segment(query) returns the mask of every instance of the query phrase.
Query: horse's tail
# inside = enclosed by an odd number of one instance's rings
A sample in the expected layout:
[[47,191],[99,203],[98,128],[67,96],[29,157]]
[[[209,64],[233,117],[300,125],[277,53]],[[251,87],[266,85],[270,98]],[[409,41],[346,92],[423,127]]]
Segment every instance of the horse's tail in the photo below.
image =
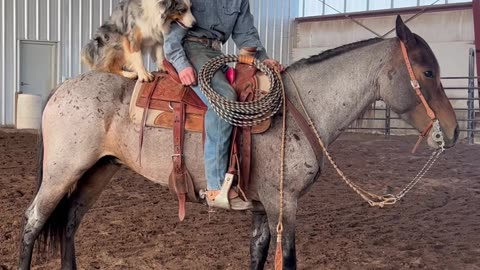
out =
[[[38,243],[39,253],[46,253],[50,251],[55,252],[60,247],[60,243],[66,229],[68,212],[68,194],[66,194],[59,203],[44,225],[41,231]],[[36,188],[35,195],[38,193],[42,185],[43,177],[44,149],[42,128],[40,128],[39,138],[37,142],[37,158],[38,164],[36,183]],[[49,102],[48,101],[58,88],[57,86],[50,94],[45,105]]]
[[41,129],[40,130],[39,137],[37,141],[37,171],[36,184],[35,195],[37,194],[41,185],[43,178],[43,156],[44,152],[43,141],[43,133]]

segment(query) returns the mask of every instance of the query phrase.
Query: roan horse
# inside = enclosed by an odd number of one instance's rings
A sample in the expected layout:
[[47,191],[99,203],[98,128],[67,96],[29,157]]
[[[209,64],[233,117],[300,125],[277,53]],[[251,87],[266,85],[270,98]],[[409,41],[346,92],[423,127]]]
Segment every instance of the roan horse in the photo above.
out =
[[[19,269],[30,269],[33,246],[41,231],[51,237],[50,242],[61,243],[62,269],[76,269],[74,237],[84,215],[93,204],[122,163],[154,182],[167,186],[171,163],[172,131],[146,127],[141,167],[137,159],[139,151],[139,127],[130,122],[128,110],[134,82],[112,74],[90,72],[68,81],[56,89],[46,105],[43,115],[43,171],[38,178],[38,192],[25,214],[25,225],[21,241]],[[295,98],[292,78],[296,83],[306,106],[325,143],[330,143],[375,100],[382,99],[401,117],[420,131],[424,130],[430,119],[412,88],[400,46],[400,40],[406,44],[413,69],[428,103],[437,116],[445,139],[445,147],[454,146],[458,136],[458,127],[454,112],[445,94],[440,81],[439,66],[432,51],[423,39],[411,32],[398,17],[396,28],[397,37],[389,39],[373,39],[346,45],[294,63],[287,70],[291,77],[283,76],[287,95],[295,105],[299,105]],[[263,269],[267,257],[270,241],[274,235],[279,212],[279,165],[281,125],[277,116],[273,126],[267,133],[253,137],[252,186],[248,192],[254,203],[251,248],[251,269]],[[297,201],[319,177],[322,165],[316,158],[313,150],[294,119],[288,114],[285,177],[283,259],[284,269],[296,269],[295,232]],[[185,158],[197,188],[205,188],[203,165],[201,135],[186,133]],[[430,138],[429,143],[431,147],[438,147]]]

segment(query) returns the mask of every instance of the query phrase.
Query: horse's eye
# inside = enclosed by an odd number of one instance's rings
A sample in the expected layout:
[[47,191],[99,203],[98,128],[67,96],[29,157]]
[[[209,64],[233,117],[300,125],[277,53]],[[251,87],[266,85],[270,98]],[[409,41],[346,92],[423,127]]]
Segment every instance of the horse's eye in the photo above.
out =
[[425,70],[424,75],[429,78],[433,78],[434,76],[433,72],[431,71],[426,71]]

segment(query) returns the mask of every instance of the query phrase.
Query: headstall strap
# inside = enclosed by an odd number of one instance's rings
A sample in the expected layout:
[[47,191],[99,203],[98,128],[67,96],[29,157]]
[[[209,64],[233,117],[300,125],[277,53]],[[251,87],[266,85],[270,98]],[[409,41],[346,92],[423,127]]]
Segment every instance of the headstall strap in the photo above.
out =
[[415,153],[416,150],[421,141],[428,133],[433,126],[434,122],[438,121],[434,112],[430,107],[427,102],[423,94],[422,94],[420,85],[414,74],[412,66],[408,56],[407,50],[405,45],[401,40],[400,43],[403,57],[410,77],[410,82],[413,89],[415,90],[416,94],[420,99],[426,110],[427,114],[431,120],[430,122],[423,132],[421,133],[417,142],[412,150],[412,153]]

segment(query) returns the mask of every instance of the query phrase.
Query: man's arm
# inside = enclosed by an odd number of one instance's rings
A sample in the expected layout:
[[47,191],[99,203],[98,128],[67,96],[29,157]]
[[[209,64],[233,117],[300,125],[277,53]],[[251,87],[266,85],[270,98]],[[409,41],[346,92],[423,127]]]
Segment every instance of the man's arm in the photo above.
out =
[[164,38],[164,49],[165,57],[175,68],[179,73],[186,68],[191,66],[186,56],[186,54],[183,48],[183,38],[187,35],[187,30],[182,28],[176,23],[172,23],[170,31]]
[[176,23],[172,23],[170,31],[164,38],[164,49],[165,57],[175,68],[179,74],[179,77],[183,85],[196,85],[196,75],[195,71],[188,60],[185,52],[183,46],[183,38],[187,35],[187,30],[182,28]]
[[267,54],[265,49],[261,43],[258,32],[254,25],[254,20],[253,16],[250,11],[249,4],[249,0],[242,0],[241,9],[232,33],[232,38],[234,41],[238,48],[253,47],[257,48],[257,52],[256,57],[262,61],[269,58]]

